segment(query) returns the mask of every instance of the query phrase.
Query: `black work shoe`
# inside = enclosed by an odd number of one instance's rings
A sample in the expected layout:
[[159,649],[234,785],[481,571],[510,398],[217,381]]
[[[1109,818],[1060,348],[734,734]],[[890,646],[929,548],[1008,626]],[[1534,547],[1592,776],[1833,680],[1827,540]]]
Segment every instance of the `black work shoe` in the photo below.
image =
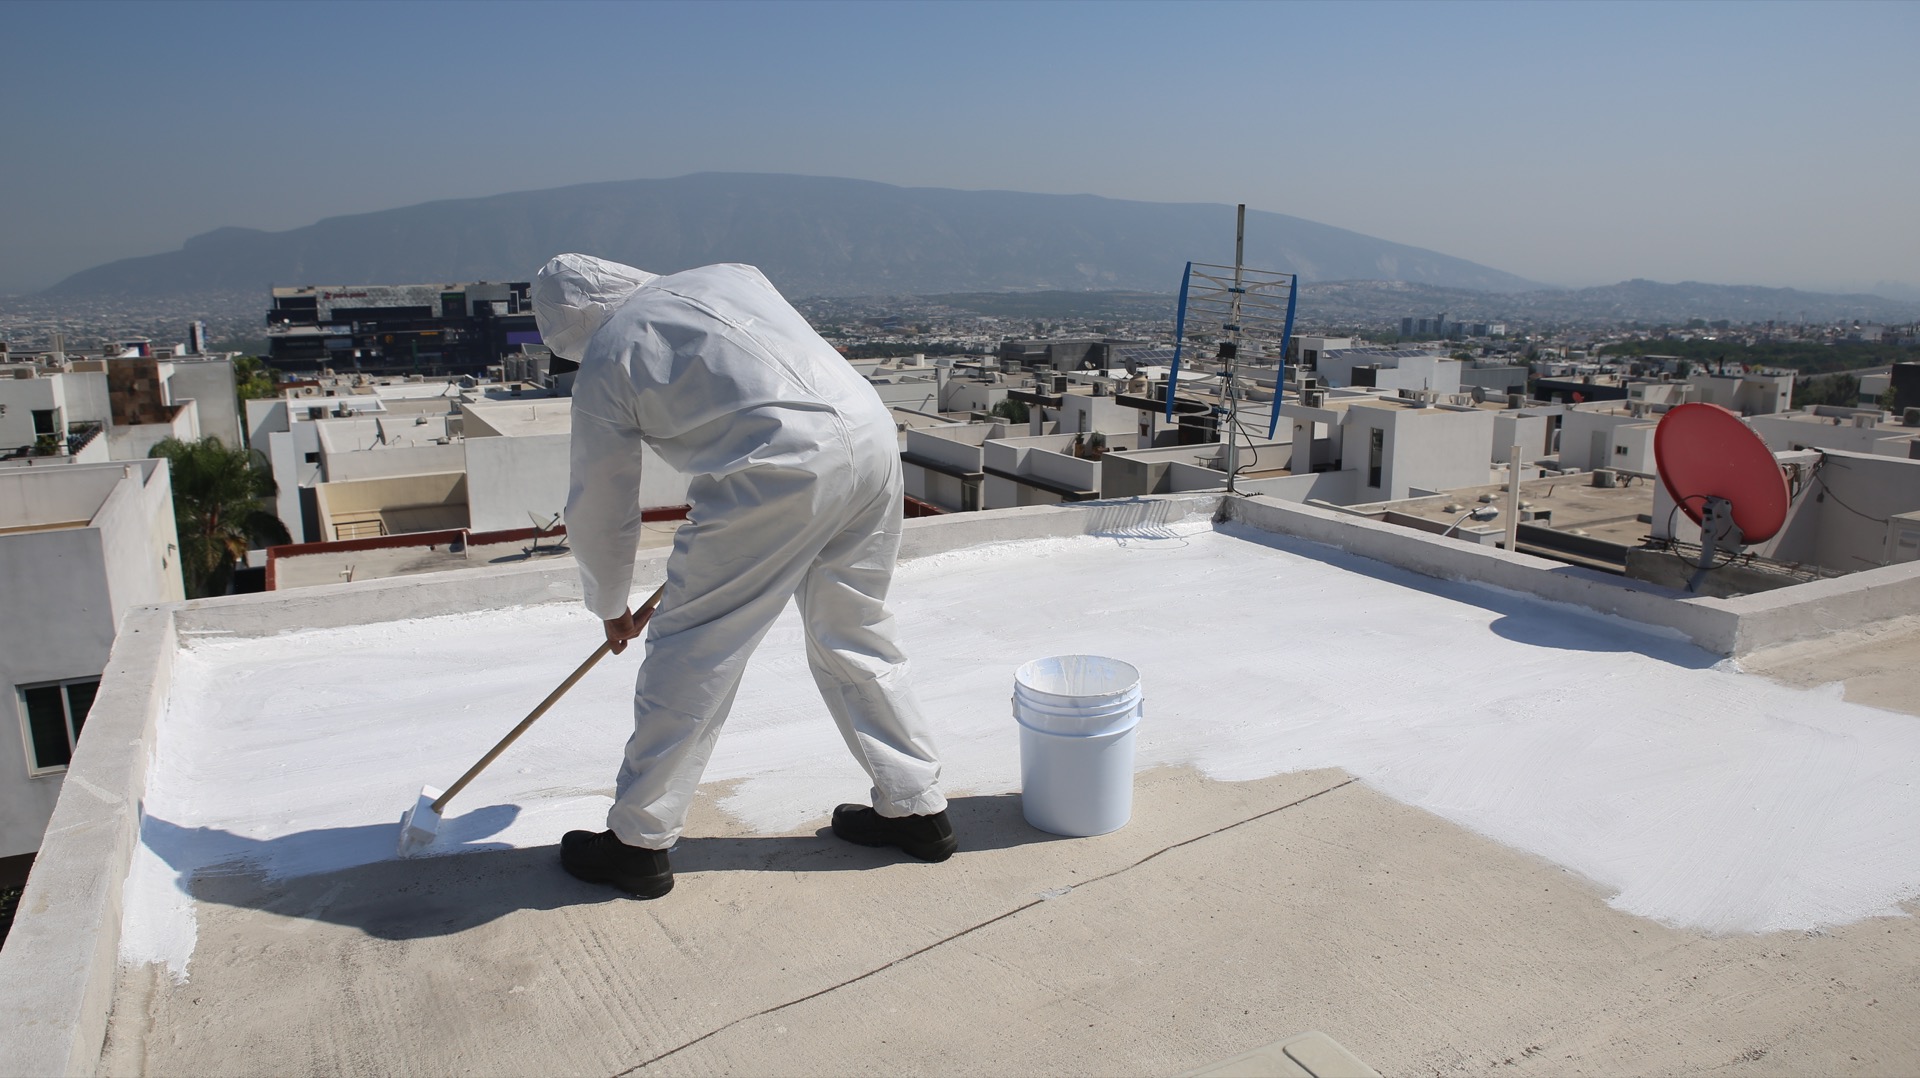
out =
[[843,803],[835,808],[832,815],[832,830],[836,836],[854,844],[871,847],[894,846],[923,861],[940,862],[949,858],[957,849],[958,843],[946,812],[890,818],[881,816],[869,806]]
[[565,833],[561,843],[561,863],[568,873],[585,882],[611,884],[641,899],[659,898],[673,888],[673,877],[667,851],[631,846],[621,842],[611,830],[598,833],[578,830]]

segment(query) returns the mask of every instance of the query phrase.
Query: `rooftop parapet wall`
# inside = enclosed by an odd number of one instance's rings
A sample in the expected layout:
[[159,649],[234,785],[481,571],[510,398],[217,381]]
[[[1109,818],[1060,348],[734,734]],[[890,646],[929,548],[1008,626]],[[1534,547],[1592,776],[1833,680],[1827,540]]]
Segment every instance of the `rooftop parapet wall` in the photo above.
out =
[[1358,516],[1310,506],[1236,498],[1223,502],[1222,517],[1258,528],[1340,548],[1348,552],[1436,578],[1476,582],[1573,605],[1675,631],[1707,650],[1729,655],[1738,632],[1735,615],[1720,608],[1718,600],[1678,598],[1672,592],[1598,572],[1537,557],[1455,541]]
[[97,1072],[114,991],[120,941],[123,889],[139,836],[141,800],[145,793],[155,726],[168,700],[177,645],[172,607],[144,607],[131,613],[121,628],[90,715],[87,736],[80,740],[0,960],[0,1060],[8,1073],[44,1075],[91,1075]]
[[77,525],[91,520],[124,476],[122,469],[70,466],[58,470],[36,469],[11,469],[0,473],[0,529]]
[[1860,629],[1911,615],[1920,608],[1920,562],[1894,565],[1727,600],[1702,600],[1716,603],[1736,618],[1735,638],[1729,652],[1736,657],[1775,646]]
[[1920,562],[1896,565],[1738,598],[1692,597],[1596,571],[1527,555],[1458,542],[1353,515],[1306,505],[1278,504],[1245,498],[1225,499],[1219,518],[1332,546],[1428,576],[1486,584],[1675,631],[1703,649],[1735,658],[1759,649],[1873,625],[1920,610]]

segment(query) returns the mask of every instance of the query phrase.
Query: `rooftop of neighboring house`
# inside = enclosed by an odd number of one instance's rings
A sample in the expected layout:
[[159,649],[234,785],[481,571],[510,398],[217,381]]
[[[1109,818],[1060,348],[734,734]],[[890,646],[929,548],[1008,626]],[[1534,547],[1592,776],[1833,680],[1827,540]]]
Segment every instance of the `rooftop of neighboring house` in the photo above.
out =
[[[147,460],[101,464],[66,463],[61,467],[19,467],[0,469],[0,534],[61,529],[87,526],[122,480],[137,470],[154,467]],[[43,458],[52,461],[67,458]]]
[[472,437],[490,434],[512,437],[524,437],[571,433],[571,398],[558,398],[549,400],[509,401],[494,400],[469,402],[462,405],[462,411],[467,416],[466,435]]
[[[1597,487],[1590,473],[1523,479],[1520,485],[1521,520],[1526,523],[1627,546],[1640,546],[1650,536],[1654,478],[1615,473],[1613,486]],[[1505,483],[1493,483],[1398,501],[1350,506],[1349,511],[1390,513],[1445,528],[1459,522],[1461,531],[1503,533],[1507,524]],[[1479,507],[1491,505],[1504,514],[1484,522],[1461,519]]]

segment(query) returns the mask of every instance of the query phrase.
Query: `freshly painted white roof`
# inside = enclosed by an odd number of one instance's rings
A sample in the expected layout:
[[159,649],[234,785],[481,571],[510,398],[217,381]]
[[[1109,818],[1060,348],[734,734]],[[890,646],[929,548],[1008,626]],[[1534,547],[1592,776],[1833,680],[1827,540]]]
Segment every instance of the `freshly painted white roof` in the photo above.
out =
[[[1819,928],[1889,913],[1920,892],[1920,726],[1910,717],[1843,702],[1837,690],[1789,688],[1745,674],[1688,644],[1629,623],[1469,583],[1445,583],[1285,537],[1202,520],[1116,534],[962,548],[903,564],[892,595],[954,794],[1016,790],[1020,763],[1008,699],[1016,666],[1049,654],[1108,654],[1141,668],[1146,701],[1138,765],[1190,764],[1216,780],[1240,780],[1316,768],[1341,767],[1382,792],[1584,876],[1611,893],[1614,908],[1674,926],[1717,933]],[[598,644],[598,624],[570,603],[237,640],[198,639],[179,656],[144,799],[145,824],[127,895],[122,959],[191,971],[195,911],[184,881],[211,866],[245,862],[281,879],[393,858],[396,820],[423,784],[446,786]],[[628,726],[636,653],[604,662],[451,806],[434,853],[551,845],[569,827],[600,827]],[[799,627],[789,611],[757,652],[705,779],[727,813],[762,831],[789,831],[867,792],[808,676]]]

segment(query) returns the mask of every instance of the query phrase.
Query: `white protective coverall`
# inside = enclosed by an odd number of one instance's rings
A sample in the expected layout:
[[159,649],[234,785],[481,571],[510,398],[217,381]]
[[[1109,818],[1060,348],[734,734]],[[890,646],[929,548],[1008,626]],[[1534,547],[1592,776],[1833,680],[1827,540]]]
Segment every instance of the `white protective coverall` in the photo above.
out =
[[907,680],[907,666],[885,601],[901,540],[902,480],[895,422],[874,391],[753,266],[718,264],[663,277],[582,255],[560,255],[541,269],[532,293],[539,330],[554,354],[580,362],[573,392],[570,489],[565,516],[589,611],[607,621],[627,611],[642,512],[638,496],[643,442],[690,479],[690,512],[668,561],[666,592],[650,623],[635,698],[635,728],[618,775],[609,826],[625,844],[664,850],[676,841],[750,655],[792,596],[798,601],[812,674],[844,739],[873,784],[872,805],[884,817],[932,813],[945,809],[933,744]]

